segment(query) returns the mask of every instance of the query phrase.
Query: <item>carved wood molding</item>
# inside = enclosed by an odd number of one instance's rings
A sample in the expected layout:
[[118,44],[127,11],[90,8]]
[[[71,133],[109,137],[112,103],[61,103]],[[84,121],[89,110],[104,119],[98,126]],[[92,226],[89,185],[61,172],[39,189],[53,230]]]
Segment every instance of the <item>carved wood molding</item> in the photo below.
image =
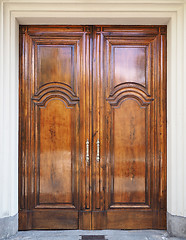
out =
[[62,83],[50,83],[42,86],[37,93],[36,92],[32,98],[32,99],[35,104],[39,106],[46,106],[46,105],[50,99],[56,98],[60,99],[64,101],[68,107],[71,107],[77,104],[79,100],[79,96],[78,98],[75,93],[72,91],[71,87],[66,84]]
[[117,85],[110,94],[107,100],[110,104],[112,106],[116,108],[120,106],[123,101],[129,99],[133,99],[137,101],[141,106],[147,106],[154,100],[147,92],[145,87],[139,84],[133,83],[123,83],[118,85]]

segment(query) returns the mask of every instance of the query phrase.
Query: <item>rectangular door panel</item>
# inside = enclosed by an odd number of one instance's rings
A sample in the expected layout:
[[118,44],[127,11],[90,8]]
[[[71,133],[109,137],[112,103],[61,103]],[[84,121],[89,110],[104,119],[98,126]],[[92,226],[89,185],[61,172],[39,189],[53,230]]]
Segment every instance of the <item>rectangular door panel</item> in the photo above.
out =
[[[39,78],[37,82],[36,83],[40,87],[47,83],[58,82],[63,83],[69,85],[73,90],[74,82],[74,59],[74,49],[75,45],[69,42],[68,45],[38,45],[38,50],[37,48],[38,54],[38,66],[37,73]],[[50,79],[47,77],[50,76]]]
[[128,82],[128,83],[138,81],[138,83],[144,86],[146,85],[146,72],[147,68],[146,63],[146,56],[147,48],[144,46],[122,45],[115,43],[117,44],[111,44],[112,64],[112,70],[111,74],[113,74],[113,85],[116,86],[120,84]]
[[79,119],[79,110],[78,106],[79,98],[76,93],[78,92],[78,84],[77,79],[74,73],[80,67],[76,57],[79,50],[77,44],[80,40],[63,39],[61,36],[60,40],[49,41],[44,39],[34,39],[34,56],[35,60],[34,96],[32,97],[33,103],[33,119],[35,119],[34,126],[35,132],[33,142],[36,151],[34,159],[37,159],[35,165],[35,177],[36,187],[35,192],[36,208],[78,208],[77,204],[78,200],[77,183],[76,173],[78,170],[77,160],[75,151],[77,142],[76,135],[76,131],[79,127],[75,119]]
[[72,170],[75,169],[74,148],[75,143],[76,143],[74,134],[76,129],[76,125],[72,122],[74,118],[73,117],[73,109],[66,108],[65,104],[59,100],[53,100],[47,103],[46,108],[40,108],[38,111],[38,118],[37,129],[38,137],[36,134],[36,139],[38,139],[38,149],[36,169],[37,174],[36,180],[38,183],[38,188],[36,191],[38,194],[38,204],[52,204],[53,208],[55,206],[53,204],[69,204],[73,207],[72,201],[75,198],[71,196],[75,191],[75,189],[72,189],[72,182],[75,186],[74,177],[76,173]]
[[139,104],[133,100],[128,100],[121,104],[120,108],[113,108],[113,122],[111,123],[113,127],[113,132],[111,133],[113,136],[112,142],[113,142],[112,146],[114,146],[113,153],[113,167],[111,191],[113,192],[113,198],[111,201],[111,207],[114,207],[117,203],[119,207],[123,203],[125,204],[140,203],[144,204],[146,197],[146,188],[145,184],[146,172],[146,151],[145,147],[146,139],[145,140],[146,134],[146,129],[145,122],[146,112],[144,108],[140,108]]

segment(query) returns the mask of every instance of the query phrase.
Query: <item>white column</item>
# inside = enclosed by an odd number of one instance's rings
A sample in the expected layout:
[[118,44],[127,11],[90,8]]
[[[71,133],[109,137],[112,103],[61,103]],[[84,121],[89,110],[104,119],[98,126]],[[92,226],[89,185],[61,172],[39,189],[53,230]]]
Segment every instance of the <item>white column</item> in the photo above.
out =
[[184,60],[183,69],[183,93],[184,97],[183,104],[183,119],[184,117],[183,132],[184,139],[183,143],[184,147],[183,152],[183,171],[183,189],[182,187],[183,195],[183,203],[184,201],[183,208],[183,216],[186,217],[186,2],[185,0],[184,9],[184,23],[183,27],[184,37],[183,41],[184,45],[183,53],[184,57],[183,62]]

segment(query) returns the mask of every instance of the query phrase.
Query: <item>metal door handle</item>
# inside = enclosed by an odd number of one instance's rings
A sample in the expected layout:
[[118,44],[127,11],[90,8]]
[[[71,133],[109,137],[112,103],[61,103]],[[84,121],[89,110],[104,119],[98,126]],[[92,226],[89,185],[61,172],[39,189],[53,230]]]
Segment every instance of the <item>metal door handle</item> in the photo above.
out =
[[97,150],[96,161],[99,162],[100,160],[100,145],[99,138],[96,143],[97,145]]
[[86,162],[89,163],[89,142],[87,138],[86,145]]

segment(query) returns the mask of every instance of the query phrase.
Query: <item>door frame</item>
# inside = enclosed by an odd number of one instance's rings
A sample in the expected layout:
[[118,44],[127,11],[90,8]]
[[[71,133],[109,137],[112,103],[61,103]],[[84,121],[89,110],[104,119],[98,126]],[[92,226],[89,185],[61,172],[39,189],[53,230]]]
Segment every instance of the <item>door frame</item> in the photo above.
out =
[[[2,112],[0,120],[0,130],[1,134],[0,145],[3,160],[0,175],[5,184],[0,187],[3,197],[1,205],[3,207],[0,213],[0,217],[12,216],[18,213],[18,116],[18,92],[19,40],[19,24],[60,24],[84,24],[88,25],[101,24],[142,25],[151,24],[164,25],[168,25],[168,51],[167,100],[167,116],[168,120],[167,129],[167,148],[168,152],[167,157],[167,170],[168,178],[167,183],[168,187],[167,204],[167,209],[170,214],[181,216],[186,216],[186,210],[184,210],[184,202],[186,202],[186,194],[182,190],[186,181],[186,163],[184,163],[184,144],[186,141],[186,128],[183,128],[186,117],[186,96],[183,95],[186,90],[186,85],[183,78],[186,77],[186,42],[186,30],[184,33],[184,22],[186,25],[186,4],[185,0],[173,0],[165,1],[151,0],[142,0],[137,5],[135,0],[128,1],[126,0],[120,1],[104,0],[101,2],[94,0],[89,3],[79,0],[69,2],[56,0],[55,3],[51,0],[36,0],[33,4],[28,0],[13,0],[9,1],[5,0],[1,0],[1,30],[1,43],[0,48],[1,52],[0,65],[1,69],[0,73],[1,83],[0,91]],[[146,4],[147,2],[152,4]]]

